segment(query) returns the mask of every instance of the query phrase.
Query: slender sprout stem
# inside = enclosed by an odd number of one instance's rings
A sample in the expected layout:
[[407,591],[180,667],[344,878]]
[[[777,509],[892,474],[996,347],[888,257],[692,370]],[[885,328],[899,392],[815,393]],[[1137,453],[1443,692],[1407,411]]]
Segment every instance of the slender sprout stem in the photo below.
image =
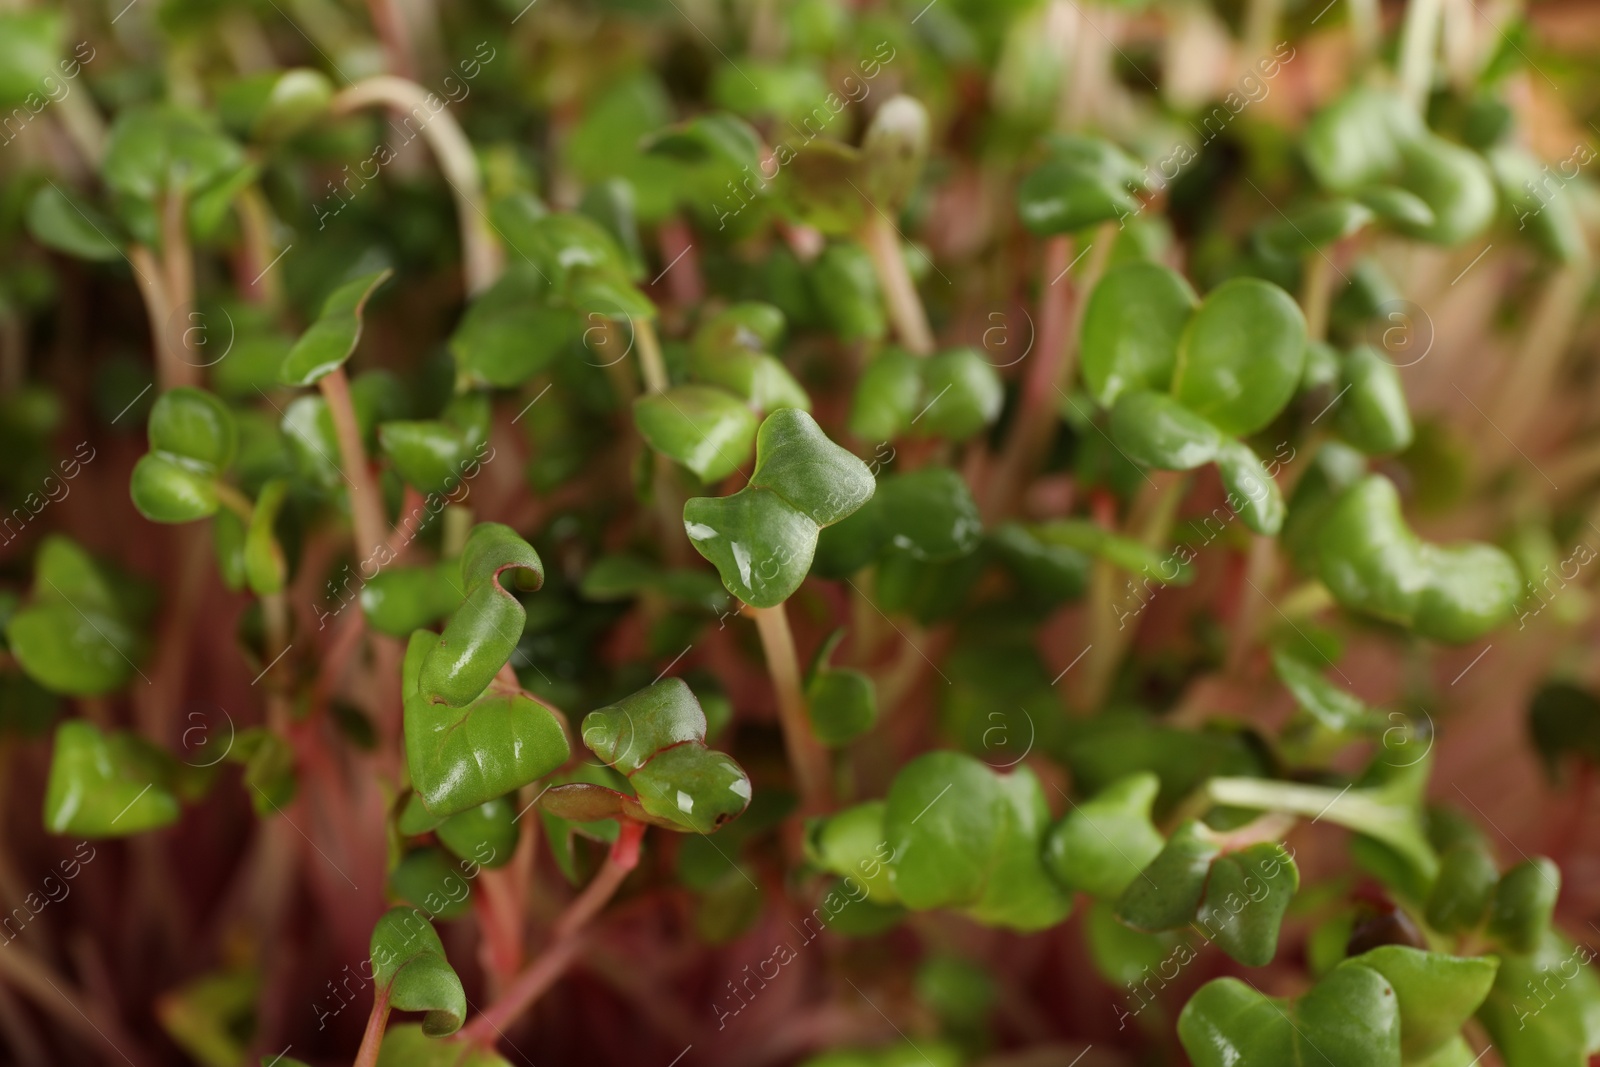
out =
[[253,504],[247,496],[239,490],[231,485],[219,481],[213,484],[219,502],[237,515],[247,526],[252,518],[254,510]]
[[783,602],[769,608],[746,605],[757,626],[778,699],[779,717],[789,759],[801,794],[803,814],[820,814],[830,807],[830,795],[828,759],[826,751],[812,734],[796,649]]
[[268,307],[276,307],[281,301],[281,287],[279,278],[272,268],[275,243],[272,235],[271,212],[265,197],[257,185],[252,184],[241,192],[234,202],[245,252],[243,259],[244,270],[250,272],[249,279],[242,279],[239,288],[248,299]]
[[903,255],[897,233],[887,217],[875,211],[863,226],[860,237],[869,254],[885,299],[888,315],[901,344],[914,355],[927,356],[934,352],[934,339],[923,307]]
[[329,407],[350,491],[353,523],[359,558],[364,558],[376,548],[387,542],[389,532],[385,518],[380,492],[367,461],[360,431],[350,394],[348,380],[343,367],[338,367],[320,379],[318,385]]
[[421,131],[455,197],[462,244],[462,257],[467,293],[477,294],[495,282],[503,268],[503,252],[489,226],[485,195],[476,155],[457,121],[437,96],[406,78],[384,75],[367,78],[336,94],[330,108],[336,114],[346,114],[367,106],[382,105],[412,115],[423,109]]
[[634,332],[635,343],[639,353],[640,369],[647,393],[653,394],[663,392],[668,388],[669,381],[659,340],[651,321],[645,318],[629,319]]
[[176,358],[168,342],[167,322],[173,306],[169,298],[165,272],[155,255],[148,247],[132,243],[127,251],[148,317],[159,388],[163,391],[185,384],[185,364]]
[[553,927],[551,941],[545,950],[507,986],[501,997],[481,1013],[459,1032],[456,1039],[473,1044],[489,1044],[509,1025],[536,1002],[573,962],[582,946],[584,929],[612,898],[627,876],[637,866],[640,844],[645,828],[644,824],[625,819],[620,822],[618,837],[600,871],[580,895],[565,910]]
[[1326,254],[1313,253],[1304,266],[1300,298],[1300,302],[1306,321],[1308,338],[1313,341],[1325,341],[1332,294],[1332,263]]
[[1411,0],[1407,5],[1401,39],[1399,77],[1401,95],[1416,112],[1421,113],[1431,87],[1435,52],[1443,0]]
[[353,1067],[376,1067],[378,1060],[390,1010],[389,992],[386,988],[375,992],[375,998],[358,1052]]

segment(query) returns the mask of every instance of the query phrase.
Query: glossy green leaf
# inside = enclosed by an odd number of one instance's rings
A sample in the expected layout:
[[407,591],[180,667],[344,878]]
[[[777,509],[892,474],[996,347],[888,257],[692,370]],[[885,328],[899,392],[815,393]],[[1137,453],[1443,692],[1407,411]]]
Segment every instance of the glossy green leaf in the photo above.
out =
[[997,419],[1003,403],[1003,387],[995,369],[976,348],[965,347],[944,350],[928,358],[922,368],[924,405],[911,422],[916,431],[926,436],[941,437],[951,441],[963,441],[982,431]]
[[1358,346],[1344,358],[1342,372],[1344,392],[1335,412],[1335,425],[1342,439],[1368,454],[1379,455],[1404,451],[1413,441],[1413,427],[1398,369],[1369,346]]
[[1044,861],[1051,874],[1066,887],[1106,900],[1117,899],[1163,849],[1165,842],[1150,818],[1160,781],[1154,774],[1142,773],[1125,777],[1080,804],[1073,804],[1060,822],[1052,829],[1045,844]]
[[1308,125],[1302,139],[1302,149],[1313,174],[1324,187],[1337,192],[1349,192],[1384,180],[1401,166],[1403,147],[1426,134],[1415,112],[1394,92],[1364,87],[1353,90],[1316,114]]
[[1372,185],[1357,192],[1357,199],[1380,218],[1402,228],[1412,229],[1433,226],[1437,218],[1432,208],[1422,198],[1401,187],[1390,185]]
[[459,864],[443,849],[430,846],[414,849],[404,855],[389,874],[388,893],[396,899],[425,910],[430,917],[448,920],[459,918],[468,913],[470,906],[471,881],[466,877],[466,864]]
[[1549,928],[1561,882],[1560,870],[1551,860],[1540,857],[1519,864],[1509,870],[1501,877],[1493,895],[1489,916],[1488,932],[1513,952],[1525,953],[1534,951]]
[[1125,389],[1167,390],[1177,363],[1179,341],[1198,301],[1189,283],[1179,273],[1153,263],[1136,262],[1109,269],[1092,291],[1085,309],[1081,335],[1082,368],[1085,383],[1100,405],[1111,407]]
[[1476,639],[1508,618],[1521,594],[1520,577],[1513,562],[1499,549],[1483,544],[1436,546],[1420,542],[1405,524],[1394,484],[1379,475],[1369,475],[1338,498],[1322,521],[1319,536],[1319,577],[1343,606],[1414,628],[1419,633],[1442,641],[1463,642]]
[[[676,830],[708,834],[742,813],[751,801],[750,779],[733,758],[705,747],[706,718],[696,697],[680,678],[663,679],[611,706],[596,710],[585,717],[582,730],[584,743],[597,757],[627,777],[638,799],[620,797],[621,810],[631,817]],[[547,796],[572,787],[554,787]]]
[[435,701],[419,688],[424,663],[434,652],[438,641],[429,631],[416,631],[408,644],[403,669],[404,724],[407,759],[412,781],[428,810],[441,817],[455,814],[507,794],[559,768],[569,757],[569,746],[563,729],[550,709],[524,694],[488,693],[459,708]]
[[1458,244],[1481,233],[1493,221],[1498,202],[1492,175],[1483,159],[1471,150],[1431,135],[1406,143],[1402,149],[1403,165],[1399,180],[1401,185],[1426,202],[1435,217],[1430,225],[1400,227],[1404,232],[1434,243],[1448,246]]
[[1209,422],[1166,394],[1142,389],[1129,389],[1121,392],[1111,411],[1110,431],[1114,441],[1133,461],[1160,469],[1184,471],[1215,461],[1225,441],[1222,433]]
[[388,420],[378,427],[378,437],[381,449],[402,479],[425,495],[449,495],[457,492],[462,482],[475,475],[488,446],[490,403],[487,393],[468,393],[453,398],[437,420]]
[[1281,528],[1286,515],[1286,507],[1279,486],[1261,459],[1244,442],[1225,440],[1216,459],[1228,507],[1236,512],[1248,528],[1259,534],[1275,536]]
[[215,227],[215,210],[228,204],[207,205],[207,195],[220,191],[230,195],[251,172],[242,148],[223,133],[211,115],[172,104],[141,105],[123,110],[112,125],[101,165],[101,174],[116,203],[118,213],[139,242],[154,247],[160,246],[160,216],[166,194],[179,194],[187,201],[190,226],[201,231]]
[[692,348],[688,366],[689,374],[699,381],[723,388],[742,398],[757,411],[768,412],[781,407],[792,407],[807,411],[811,408],[810,398],[784,365],[773,356],[739,344],[713,345],[707,342],[699,342]]
[[1260,843],[1218,857],[1213,863],[1195,919],[1202,932],[1232,958],[1248,966],[1265,966],[1275,957],[1281,920],[1300,883],[1297,866],[1282,844]]
[[139,589],[64,536],[52,535],[42,540],[34,565],[35,582],[28,603],[13,614],[5,627],[7,642],[18,663],[29,676],[54,693],[87,696],[110,693],[133,679],[148,642],[144,627],[151,605]]
[[1402,1054],[1407,1064],[1431,1056],[1459,1036],[1460,1030],[1483,1002],[1492,987],[1498,967],[1495,957],[1465,958],[1398,945],[1384,945],[1354,958],[1353,962],[1376,971],[1392,985],[1399,1009]]
[[1002,776],[972,757],[952,752],[931,752],[912,761],[901,770],[890,789],[884,813],[884,838],[893,852],[892,879],[898,897],[912,909],[959,908],[981,922],[1026,931],[1055,925],[1071,910],[1071,895],[1045,871],[1040,855],[1050,816],[1039,780],[1025,767]]
[[739,469],[747,460],[757,433],[757,417],[747,405],[726,389],[703,385],[683,385],[639,398],[634,404],[634,424],[652,449],[685,466],[704,482],[716,482]]
[[1502,955],[1493,986],[1477,1014],[1507,1067],[1584,1067],[1600,1048],[1600,983],[1590,966],[1597,954],[1585,944],[1575,945],[1560,935],[1546,931],[1532,953]]
[[172,785],[172,757],[131,732],[103,733],[91,723],[75,720],[62,723],[57,731],[43,803],[44,827],[51,833],[98,838],[132,835],[172,824],[179,816],[179,802]]
[[182,386],[163,393],[151,408],[148,425],[149,453],[136,465],[129,490],[136,507],[147,517],[160,522],[186,522],[213,514],[218,506],[214,480],[231,464],[237,447],[237,431],[233,415],[221,400],[202,390]]
[[1206,890],[1207,879],[1213,863],[1222,853],[1221,847],[1213,842],[1199,823],[1190,822],[1179,827],[1156,856],[1143,868],[1142,877],[1128,880],[1117,902],[1117,917],[1134,928],[1151,932],[1181,928],[1193,922]]
[[521,590],[536,591],[544,581],[543,565],[536,551],[509,527],[496,523],[480,523],[470,532],[461,554],[462,604],[452,615],[436,645],[421,664],[418,684],[420,697],[459,708],[478,698],[513,653],[522,635],[527,613],[518,599],[502,584],[502,575],[508,572]]
[[1180,339],[1170,390],[1177,400],[1230,435],[1254,434],[1272,420],[1292,397],[1302,375],[1306,344],[1306,322],[1296,302],[1278,287],[1258,279],[1236,277],[1209,293],[1187,324]]
[[872,728],[878,716],[875,686],[870,676],[856,669],[830,667],[827,662],[834,647],[843,635],[843,630],[836,632],[820,650],[816,665],[806,683],[807,710],[813,733],[822,744],[831,747],[842,747]]
[[783,601],[799,587],[811,565],[819,529],[847,517],[870,499],[875,489],[872,475],[861,461],[828,439],[809,415],[795,409],[780,409],[766,417],[757,434],[757,466],[746,488],[727,498],[691,498],[684,507],[685,530],[698,551],[715,565],[729,593],[757,607],[771,607]]
[[499,797],[446,818],[436,827],[439,840],[460,859],[491,868],[502,867],[511,860],[517,843],[517,813],[509,798]]
[[1018,213],[1024,225],[1038,236],[1068,233],[1099,223],[1139,213],[1140,203],[1118,181],[1105,177],[1079,165],[1059,160],[1051,160],[1032,171],[1022,180],[1017,191]]
[[884,834],[885,801],[872,801],[851,807],[825,818],[812,820],[807,828],[806,847],[807,856],[822,869],[852,880],[864,888],[867,900],[879,905],[895,905],[899,900],[888,864],[896,857]]
[[386,996],[392,1009],[426,1012],[421,1031],[431,1038],[452,1034],[462,1026],[466,1012],[465,994],[460,981],[446,959],[443,946],[430,924],[412,908],[394,908],[385,913],[374,927],[369,950],[376,996]]
[[511,388],[546,369],[571,343],[581,337],[586,323],[577,312],[566,306],[551,306],[547,301],[549,285],[531,270],[511,269],[487,290],[475,297],[450,339],[450,349],[459,372],[469,383]]
[[462,1042],[437,1040],[427,1035],[421,1025],[392,1025],[385,1032],[377,1063],[379,1067],[510,1067],[509,1062],[490,1049]]
[[359,595],[363,612],[374,629],[392,636],[406,636],[448,614],[462,603],[463,591],[458,560],[446,560],[435,564],[416,567],[387,567],[363,582]]
[[1205,984],[1186,1004],[1178,1020],[1178,1036],[1195,1067],[1287,1067],[1293,1065],[1331,1064],[1335,1067],[1401,1067],[1400,1015],[1393,988],[1381,974],[1352,960],[1337,966],[1304,995],[1295,999],[1271,998],[1236,978],[1221,978]]
[[29,203],[26,218],[28,229],[34,238],[47,247],[84,259],[101,262],[113,262],[122,258],[121,231],[117,224],[94,207],[72,196],[53,182],[38,189]]
[[891,347],[883,350],[869,363],[858,381],[851,405],[848,424],[851,432],[865,441],[887,442],[903,434],[919,412],[922,393],[922,361],[901,349]]
[[317,320],[295,343],[284,360],[279,376],[285,385],[310,386],[346,362],[358,345],[362,330],[364,309],[372,294],[392,276],[393,270],[385,269],[356,278],[342,285],[328,297]]
[[1489,912],[1499,879],[1499,873],[1492,856],[1478,843],[1461,842],[1443,851],[1440,858],[1439,875],[1426,903],[1426,918],[1429,925],[1444,933],[1460,933],[1481,926]]

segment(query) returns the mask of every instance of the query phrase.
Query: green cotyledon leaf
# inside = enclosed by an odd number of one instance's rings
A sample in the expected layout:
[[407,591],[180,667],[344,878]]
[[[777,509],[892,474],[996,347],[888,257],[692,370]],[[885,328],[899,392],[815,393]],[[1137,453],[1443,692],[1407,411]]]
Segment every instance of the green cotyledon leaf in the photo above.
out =
[[653,450],[686,467],[704,482],[715,482],[731,474],[745,464],[757,435],[757,418],[748,405],[732,392],[714,385],[678,385],[659,393],[645,395],[634,402],[634,423],[643,437]]
[[271,478],[263,485],[253,508],[243,547],[243,560],[246,577],[252,591],[260,597],[281,592],[288,575],[287,561],[274,532],[274,525],[287,497],[289,482],[283,478]]
[[440,841],[459,858],[491,868],[502,867],[512,859],[517,844],[516,811],[508,797],[499,797],[446,818],[435,828]]
[[35,578],[30,597],[6,622],[6,637],[11,653],[28,676],[52,692],[87,696],[113,692],[133,678],[148,643],[144,627],[153,607],[147,589],[89,555],[79,545],[64,536],[51,534],[42,541],[33,566]]
[[[490,1049],[463,1042],[437,1040],[427,1035],[421,1025],[410,1024],[389,1027],[384,1035],[377,1062],[377,1067],[510,1067],[509,1062]],[[262,1067],[276,1067],[264,1061]]]
[[364,309],[372,294],[392,276],[393,270],[383,269],[354,279],[342,285],[329,296],[316,321],[293,345],[280,368],[280,378],[287,385],[310,386],[344,364],[355,350],[362,332]]
[[392,1009],[426,1012],[421,1029],[428,1037],[442,1037],[460,1029],[466,1014],[466,999],[460,980],[449,964],[442,944],[432,926],[415,908],[397,907],[386,912],[375,925],[369,946],[375,996],[385,997]]
[[437,700],[458,708],[476,699],[508,660],[522,635],[527,613],[518,599],[503,586],[501,576],[509,570],[521,590],[537,590],[544,582],[543,564],[535,550],[509,527],[496,523],[480,523],[469,533],[460,558],[463,602],[451,616],[439,641],[420,666],[419,690],[428,700]]
[[1178,1036],[1195,1067],[1294,1067],[1328,1063],[1340,1067],[1402,1067],[1400,1013],[1392,985],[1377,971],[1355,961],[1344,961],[1301,997],[1289,999],[1268,997],[1239,979],[1221,977],[1206,984],[1187,1002],[1178,1020]]
[[886,906],[900,902],[888,864],[896,857],[884,833],[885,801],[878,800],[857,805],[826,817],[811,820],[807,825],[806,852],[809,859],[823,869],[864,887],[867,897],[875,904]]
[[1171,394],[1184,406],[1202,416],[1228,435],[1248,435],[1265,427],[1291,399],[1302,376],[1306,349],[1306,322],[1296,302],[1279,287],[1258,279],[1236,278],[1223,283],[1207,295],[1187,323],[1180,338],[1171,382]]
[[218,502],[215,482],[233,461],[237,446],[237,431],[233,415],[221,400],[203,390],[180,386],[161,395],[152,406],[148,424],[149,452],[138,461],[130,478],[130,495],[139,512],[154,521],[171,523],[192,521],[216,513]]
[[1001,775],[971,756],[946,751],[927,753],[903,767],[891,786],[884,811],[884,837],[894,857],[890,867],[893,885],[900,900],[912,909],[956,908],[982,922],[1019,930],[1039,930],[1061,921],[1071,909],[1071,895],[1046,872],[1041,855],[1050,817],[1041,785],[1026,767]]
[[853,396],[848,422],[851,432],[865,441],[888,442],[904,433],[917,415],[923,390],[922,360],[900,348],[883,349],[862,372]]
[[431,916],[446,920],[459,918],[470,910],[471,882],[444,849],[428,846],[411,850],[402,857],[389,874],[387,888],[392,898],[423,909]]
[[1489,913],[1488,933],[1512,952],[1525,953],[1534,951],[1549,928],[1561,883],[1561,873],[1555,863],[1543,856],[1516,865],[1501,876],[1494,892]]
[[923,436],[937,437],[956,442],[965,440],[981,432],[998,418],[1003,403],[1004,391],[997,371],[976,348],[960,347],[941,351],[922,361],[923,395],[926,399],[909,427]]
[[1398,493],[1390,480],[1373,473],[1346,490],[1329,509],[1317,538],[1318,575],[1341,605],[1406,626],[1437,640],[1460,643],[1476,639],[1510,617],[1522,592],[1520,575],[1510,557],[1497,548],[1479,542],[1442,547],[1421,542],[1407,526],[1401,514]]
[[405,636],[450,613],[462,603],[462,584],[460,574],[460,562],[458,558],[416,567],[395,567],[384,569],[363,583],[360,592],[360,603],[369,625],[380,632],[394,636]]
[[876,487],[871,473],[860,460],[828,439],[808,413],[786,407],[766,416],[757,435],[757,458],[754,472],[746,488],[726,498],[692,498],[684,505],[684,528],[698,551],[714,564],[729,592],[756,607],[775,607],[796,590],[810,568],[819,530],[850,515],[870,499]]
[[545,809],[568,821],[591,821],[598,818],[626,818],[684,832],[711,833],[743,812],[751,799],[750,779],[735,760],[705,746],[706,718],[698,700],[681,678],[659,681],[614,704],[589,713],[582,722],[583,743],[608,765],[625,776],[635,795],[584,782],[553,786],[540,797]]
[[53,833],[99,838],[130,835],[169,825],[179,818],[179,801],[172,786],[173,758],[139,736],[128,732],[103,733],[91,723],[78,720],[62,723],[57,730],[43,806],[44,828]]
[[429,812],[437,816],[449,816],[502,796],[563,766],[571,752],[562,725],[548,708],[521,692],[489,692],[459,707],[436,701],[419,687],[425,660],[437,650],[437,637],[424,629],[412,634],[403,665],[404,726],[407,761],[413,784]]
[[1084,382],[1101,406],[1111,407],[1125,389],[1167,390],[1172,378],[1180,339],[1199,300],[1186,279],[1173,270],[1150,262],[1133,262],[1108,270],[1093,290],[1085,307],[1080,342]]
[[386,420],[378,428],[378,440],[382,450],[402,479],[425,495],[451,495],[458,491],[463,482],[476,476],[489,446],[490,399],[487,393],[473,392],[455,396],[435,420]]
[[1151,819],[1151,811],[1161,783],[1155,774],[1145,772],[1124,777],[1080,804],[1074,803],[1049,834],[1045,844],[1044,863],[1052,875],[1066,887],[1106,900],[1115,900],[1166,845]]
[[1483,1002],[1494,982],[1499,963],[1496,957],[1460,957],[1398,945],[1384,945],[1357,956],[1351,961],[1376,971],[1392,985],[1399,1008],[1402,1055],[1407,1063],[1424,1060],[1450,1043]]
[[1041,235],[1068,233],[1094,224],[1135,214],[1140,210],[1139,202],[1120,182],[1068,161],[1049,160],[1029,173],[1017,188],[1018,215],[1029,231]]
[[1507,1067],[1585,1067],[1600,1049],[1600,984],[1591,965],[1597,954],[1588,944],[1575,944],[1553,931],[1546,930],[1531,953],[1504,953],[1493,983],[1477,1014]]

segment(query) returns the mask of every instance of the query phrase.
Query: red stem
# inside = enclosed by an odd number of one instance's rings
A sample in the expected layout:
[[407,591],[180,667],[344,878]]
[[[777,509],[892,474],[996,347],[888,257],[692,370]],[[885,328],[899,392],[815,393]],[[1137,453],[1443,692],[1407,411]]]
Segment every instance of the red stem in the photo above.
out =
[[375,1000],[366,1027],[361,1045],[354,1063],[354,1067],[376,1067],[390,1011],[388,988],[375,991]]
[[490,1044],[509,1025],[536,1002],[573,962],[582,946],[584,928],[605,906],[637,863],[645,824],[621,818],[618,836],[600,872],[559,917],[553,929],[551,943],[508,987],[499,999],[459,1032],[458,1040],[476,1044]]

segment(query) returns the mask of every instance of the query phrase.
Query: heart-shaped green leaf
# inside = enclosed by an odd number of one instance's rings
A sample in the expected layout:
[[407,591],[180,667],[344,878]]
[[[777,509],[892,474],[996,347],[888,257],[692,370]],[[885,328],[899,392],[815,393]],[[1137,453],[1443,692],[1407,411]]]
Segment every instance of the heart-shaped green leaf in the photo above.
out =
[[213,514],[218,507],[215,480],[231,463],[237,447],[237,430],[232,414],[221,400],[202,390],[180,386],[161,395],[151,409],[147,431],[151,450],[135,467],[129,488],[134,504],[146,517],[159,522],[186,522]]
[[561,724],[548,708],[523,693],[489,693],[459,707],[437,702],[419,688],[424,662],[436,652],[437,638],[426,630],[413,633],[403,663],[404,723],[407,759],[413,783],[428,810],[441,817],[455,814],[511,792],[562,766],[571,752]]
[[1158,854],[1142,870],[1143,877],[1129,880],[1117,903],[1117,917],[1134,928],[1150,932],[1182,928],[1193,922],[1206,890],[1206,885],[1213,861],[1222,854],[1222,848],[1212,841],[1199,822],[1189,822],[1179,827]]
[[496,523],[479,523],[469,534],[460,558],[463,601],[451,617],[436,645],[421,664],[418,682],[422,696],[460,708],[477,698],[509,659],[522,635],[527,613],[518,599],[501,584],[501,575],[511,570],[520,590],[535,591],[543,584],[544,570],[537,552],[509,527]]
[[739,397],[724,389],[706,385],[683,385],[639,398],[634,404],[634,424],[652,449],[685,466],[704,482],[716,482],[739,469],[748,457],[757,432],[757,417]]
[[431,1038],[452,1034],[461,1027],[466,1011],[465,995],[460,981],[446,959],[443,946],[432,926],[414,908],[392,908],[380,918],[374,928],[369,947],[376,996],[385,997],[392,1009],[426,1012],[421,1031]]
[[413,421],[401,420],[383,422],[378,429],[378,437],[382,450],[402,479],[426,495],[448,495],[455,492],[485,454],[489,429],[490,403],[487,393],[470,393],[454,397],[438,419]]
[[[708,834],[745,811],[751,795],[749,778],[733,758],[705,747],[706,718],[697,698],[680,678],[662,680],[616,703],[586,715],[582,730],[584,742],[601,760],[626,776],[638,799],[617,794],[620,813],[671,829]],[[559,804],[562,798],[556,795],[576,787],[558,785],[545,794]]]
[[123,732],[106,735],[88,721],[65,721],[57,730],[43,806],[45,829],[52,833],[98,838],[130,835],[169,825],[179,818],[179,801],[172,788],[172,757],[135,734]]
[[1379,972],[1349,960],[1335,968],[1301,998],[1270,998],[1238,979],[1224,978],[1207,983],[1186,1004],[1178,1020],[1179,1038],[1195,1067],[1289,1067],[1295,1065],[1331,1064],[1335,1067],[1401,1067],[1400,1015],[1393,989]]
[[1278,414],[1293,395],[1302,375],[1306,348],[1306,324],[1298,305],[1280,288],[1259,279],[1235,277],[1209,293],[1183,330],[1172,376],[1171,393],[1180,402],[1230,435],[1246,435],[1260,430]]
[[11,653],[29,676],[54,693],[89,696],[113,692],[133,677],[147,645],[144,625],[152,606],[146,590],[101,564],[68,538],[53,534],[42,541],[35,563],[35,581],[28,603],[12,615],[5,628]]
[[1118,780],[1081,804],[1074,804],[1048,836],[1043,859],[1050,873],[1071,890],[1086,892],[1105,901],[1117,899],[1163,849],[1165,842],[1151,821],[1151,811],[1161,783],[1155,774],[1139,773]]
[[1324,187],[1337,192],[1349,192],[1383,181],[1401,166],[1403,147],[1426,134],[1415,112],[1396,93],[1362,86],[1348,93],[1313,116],[1302,139],[1303,152],[1313,174]]
[[982,431],[997,419],[1003,403],[1003,388],[996,370],[976,349],[965,347],[941,351],[925,360],[922,367],[924,403],[911,425],[920,434],[955,441],[963,441]]
[[1511,559],[1495,547],[1478,543],[1444,547],[1421,543],[1404,523],[1395,485],[1380,475],[1369,475],[1341,495],[1324,517],[1318,537],[1319,577],[1343,606],[1414,628],[1419,634],[1448,642],[1472,641],[1509,618],[1521,593],[1519,573]]
[[1086,305],[1081,333],[1082,368],[1085,383],[1100,405],[1110,407],[1125,389],[1167,390],[1173,376],[1180,339],[1198,301],[1189,283],[1177,272],[1150,262],[1133,262],[1109,269],[1093,290]]
[[1202,932],[1229,956],[1247,966],[1266,966],[1275,956],[1281,920],[1300,882],[1296,864],[1283,845],[1259,843],[1215,859],[1195,919]]
[[1352,962],[1376,971],[1392,985],[1399,1008],[1402,1055],[1407,1063],[1422,1061],[1459,1037],[1461,1029],[1487,997],[1499,967],[1495,957],[1465,958],[1398,945],[1383,945],[1354,958]]
[[1047,874],[1040,857],[1049,819],[1048,807],[1037,778],[1025,767],[1003,776],[972,757],[952,752],[931,752],[904,766],[891,787],[884,812],[884,839],[893,853],[892,877],[897,896],[912,909],[960,908],[982,922],[1023,930],[1041,929],[1059,922],[1070,911],[1071,895]]
[[715,565],[730,593],[757,607],[770,607],[782,602],[799,587],[811,565],[819,529],[847,517],[869,500],[875,490],[872,475],[860,460],[827,439],[809,413],[786,407],[766,417],[758,431],[756,468],[747,487],[727,498],[692,498],[684,505],[685,530],[698,551]]
[[365,306],[372,294],[392,276],[393,270],[383,269],[354,279],[342,285],[328,297],[317,320],[296,342],[287,355],[280,370],[280,378],[287,385],[308,386],[344,364],[353,353],[360,340]]
[[517,842],[517,812],[507,797],[500,797],[446,818],[436,827],[439,840],[459,858],[490,868],[502,867],[512,859]]
[[768,412],[783,407],[794,407],[809,412],[811,405],[810,398],[784,365],[775,357],[745,343],[757,339],[749,333],[731,334],[722,329],[708,337],[703,330],[692,346],[688,366],[689,374],[698,381],[721,387],[742,398],[757,411]]

